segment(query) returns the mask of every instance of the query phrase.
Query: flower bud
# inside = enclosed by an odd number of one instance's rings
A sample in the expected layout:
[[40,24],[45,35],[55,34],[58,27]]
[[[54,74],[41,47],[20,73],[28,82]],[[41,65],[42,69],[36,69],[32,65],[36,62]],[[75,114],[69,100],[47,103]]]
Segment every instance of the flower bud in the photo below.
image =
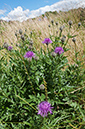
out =
[[45,87],[42,83],[40,86],[41,91],[42,90],[46,89],[45,88]]
[[58,22],[54,23],[57,25],[58,25]]
[[62,44],[63,43],[65,42],[65,38],[63,36],[61,39]]
[[15,35],[17,38],[17,33],[15,31]]
[[25,36],[27,36],[25,32],[24,35]]
[[54,21],[52,19],[51,22],[53,26]]
[[75,44],[76,40],[74,37],[72,40]]
[[23,35],[21,35],[21,38],[24,42],[25,39]]
[[19,30],[20,36],[22,34],[22,30],[20,28]]
[[53,53],[52,51],[51,56],[56,57],[56,53],[54,51]]
[[8,45],[9,46],[7,42],[6,41],[3,45],[3,49],[4,48],[8,49]]
[[68,23],[70,26],[74,23],[70,20]]
[[78,25],[79,28],[81,26],[81,22],[79,22]]
[[63,30],[63,26],[62,26],[59,28],[62,33]]

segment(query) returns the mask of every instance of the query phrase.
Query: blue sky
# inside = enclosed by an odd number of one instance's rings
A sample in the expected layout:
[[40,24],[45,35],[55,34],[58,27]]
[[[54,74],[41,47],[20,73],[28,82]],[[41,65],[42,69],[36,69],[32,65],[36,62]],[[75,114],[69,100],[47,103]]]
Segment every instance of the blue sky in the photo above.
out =
[[45,13],[46,12],[53,11],[51,12],[55,11],[59,12],[60,10],[62,11],[66,11],[74,8],[78,8],[84,6],[85,8],[85,0],[0,0],[0,19],[8,21],[10,20],[12,21],[16,20],[15,21],[17,20],[21,22],[30,18],[34,18],[39,16]]
[[3,9],[1,10],[5,9],[8,10],[8,11],[12,9],[13,11],[13,9],[18,7],[19,6],[20,6],[24,9],[35,10],[41,7],[43,7],[47,5],[51,5],[61,0],[0,0],[0,10]]

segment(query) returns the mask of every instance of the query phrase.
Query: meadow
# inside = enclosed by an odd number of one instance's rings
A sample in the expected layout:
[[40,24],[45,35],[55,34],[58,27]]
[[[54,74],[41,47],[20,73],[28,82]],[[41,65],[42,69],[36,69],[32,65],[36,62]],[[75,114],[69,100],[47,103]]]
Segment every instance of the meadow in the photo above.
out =
[[17,21],[10,21],[8,22],[4,21],[0,21],[0,128],[3,129],[85,129],[85,8],[81,8],[77,9],[73,9],[66,12],[47,12],[41,16],[33,19],[29,19],[26,21],[21,22]]

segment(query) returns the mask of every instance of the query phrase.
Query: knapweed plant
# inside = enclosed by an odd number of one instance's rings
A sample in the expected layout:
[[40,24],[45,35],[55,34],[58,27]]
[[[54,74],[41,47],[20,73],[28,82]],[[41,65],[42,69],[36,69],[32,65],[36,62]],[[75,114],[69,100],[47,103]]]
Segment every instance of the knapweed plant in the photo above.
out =
[[[63,27],[60,27],[60,34],[56,36],[52,37],[54,36],[47,37],[41,42],[39,43],[47,47],[45,51],[42,47],[40,50],[36,50],[33,45],[33,42],[27,38],[23,37],[22,40],[21,44],[15,48],[11,46],[4,45],[7,47],[2,47],[2,49],[5,49],[5,53],[3,57],[1,58],[0,59],[0,128],[2,129],[6,128],[7,129],[74,129],[72,128],[79,129],[84,129],[84,124],[85,119],[84,115],[85,111],[85,104],[84,106],[85,100],[84,101],[85,96],[84,91],[85,90],[84,81],[84,75],[85,73],[82,68],[82,62],[78,60],[78,52],[79,51],[75,50],[74,60],[74,64],[69,64],[67,57],[65,53],[69,50],[67,47],[68,40],[71,39],[75,38],[75,36],[67,34],[67,38],[66,40],[66,36],[62,36]],[[19,30],[20,35],[22,34],[22,30]],[[70,20],[70,26],[71,28],[72,23]],[[76,46],[75,44],[75,48],[76,50]],[[51,23],[54,24],[54,22]],[[73,43],[76,44],[76,42]]]

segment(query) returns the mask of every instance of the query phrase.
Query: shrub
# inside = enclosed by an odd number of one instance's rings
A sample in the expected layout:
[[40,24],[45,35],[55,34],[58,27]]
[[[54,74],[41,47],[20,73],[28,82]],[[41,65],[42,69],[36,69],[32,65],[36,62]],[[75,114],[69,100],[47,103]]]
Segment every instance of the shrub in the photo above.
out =
[[[46,129],[50,128],[55,129],[53,128],[60,129],[69,129],[74,127],[78,127],[82,129],[84,129],[84,100],[82,99],[85,95],[84,94],[84,75],[85,73],[82,68],[81,62],[77,59],[78,55],[78,53],[75,49],[75,60],[74,64],[69,64],[68,59],[67,61],[67,56],[65,56],[65,52],[69,50],[66,46],[69,39],[75,37],[68,34],[67,35],[68,39],[67,40],[62,43],[61,38],[63,29],[59,35],[54,37],[50,35],[50,38],[46,38],[43,42],[46,47],[46,51],[42,48],[38,51],[34,48],[30,52],[28,45],[30,45],[30,41],[26,40],[22,42],[20,47],[16,49],[11,49],[13,50],[9,51],[6,49],[6,53],[0,60],[0,83],[1,81],[0,88],[0,116],[1,122],[0,126],[3,128],[24,129],[30,128],[28,129]],[[51,45],[51,49],[49,49],[49,45]]]

